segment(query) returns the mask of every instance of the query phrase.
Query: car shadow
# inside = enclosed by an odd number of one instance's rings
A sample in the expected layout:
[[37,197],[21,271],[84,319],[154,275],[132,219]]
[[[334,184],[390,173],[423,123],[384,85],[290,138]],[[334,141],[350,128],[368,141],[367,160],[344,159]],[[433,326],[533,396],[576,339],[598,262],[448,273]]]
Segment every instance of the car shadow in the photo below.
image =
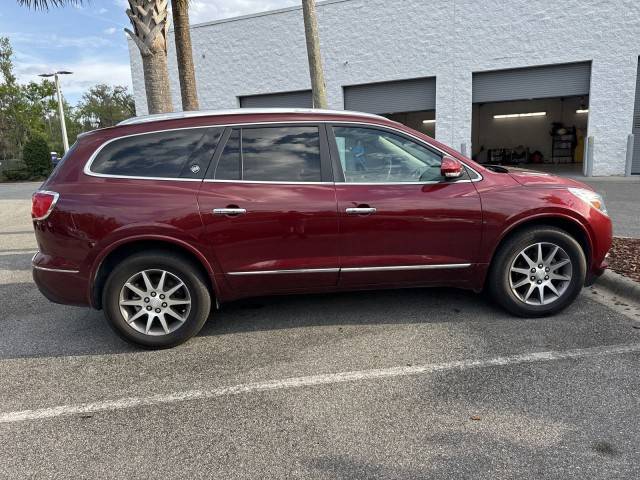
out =
[[[212,336],[252,331],[267,331],[318,326],[410,324],[474,321],[488,315],[505,315],[481,297],[470,292],[452,289],[406,289],[400,290],[264,297],[233,302],[222,306],[220,310],[214,311],[199,336]],[[125,342],[110,329],[101,311],[55,304],[43,297],[32,282],[0,284],[0,296],[3,300],[0,318],[0,359],[30,357],[113,354],[142,350]]]
[[412,288],[404,289],[316,294],[271,296],[240,300],[222,305],[219,311],[214,311],[209,321],[199,335],[216,335],[250,331],[271,330],[317,326],[434,323],[472,321],[488,317],[509,317],[506,313],[498,309],[481,295],[472,292],[450,288]]
[[42,296],[33,282],[0,284],[0,359],[55,356],[88,355],[122,353],[140,350],[121,340],[109,327],[100,312],[91,309],[61,305],[50,302]]
[[[412,288],[408,289],[262,297],[229,302],[213,312],[198,337],[219,336],[238,333],[335,326],[463,324],[458,330],[474,337],[481,336],[486,344],[507,352],[530,348],[568,348],[629,342],[629,325],[608,309],[590,299],[585,292],[560,318],[524,319],[514,317],[492,303],[487,296],[450,288]],[[29,357],[116,354],[143,350],[121,340],[109,327],[101,311],[55,304],[45,299],[32,282],[0,284],[0,359]]]

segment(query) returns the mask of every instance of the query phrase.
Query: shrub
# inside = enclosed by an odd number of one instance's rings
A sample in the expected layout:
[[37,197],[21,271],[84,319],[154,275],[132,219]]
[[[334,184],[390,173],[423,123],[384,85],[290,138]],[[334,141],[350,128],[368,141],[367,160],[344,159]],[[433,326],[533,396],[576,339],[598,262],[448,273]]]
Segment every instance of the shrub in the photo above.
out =
[[29,180],[31,176],[29,172],[25,166],[20,167],[6,170],[2,174],[2,180],[11,181],[22,181]]
[[50,152],[49,147],[45,139],[39,135],[34,135],[26,142],[23,148],[23,159],[30,177],[44,177],[48,176],[52,168],[50,157]]

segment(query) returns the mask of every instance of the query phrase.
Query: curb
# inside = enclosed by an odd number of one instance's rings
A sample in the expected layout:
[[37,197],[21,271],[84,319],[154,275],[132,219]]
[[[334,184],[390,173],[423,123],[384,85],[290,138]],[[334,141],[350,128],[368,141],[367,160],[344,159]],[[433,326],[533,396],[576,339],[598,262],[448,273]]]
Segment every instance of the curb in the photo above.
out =
[[640,284],[624,276],[610,270],[606,270],[604,274],[595,281],[594,286],[599,286],[605,288],[613,293],[617,296],[633,303],[640,303]]

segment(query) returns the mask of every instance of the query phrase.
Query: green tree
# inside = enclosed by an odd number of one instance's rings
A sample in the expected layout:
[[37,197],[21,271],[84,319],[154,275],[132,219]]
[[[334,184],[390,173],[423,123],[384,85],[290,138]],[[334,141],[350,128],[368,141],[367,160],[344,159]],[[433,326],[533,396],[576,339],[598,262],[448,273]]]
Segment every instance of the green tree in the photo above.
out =
[[[42,168],[33,166],[32,155],[33,146],[26,148],[27,139],[31,139],[42,145],[41,138],[47,150],[46,165],[48,169],[50,151],[63,152],[61,131],[54,83],[48,80],[23,84],[18,83],[14,73],[12,59],[12,49],[8,38],[0,37],[0,157],[5,178],[16,180],[43,175],[47,172],[43,163]],[[74,109],[63,97],[65,119],[69,139],[72,144],[80,133],[98,128],[112,126],[124,119],[135,115],[133,98],[126,87],[119,86],[97,85],[88,90]],[[28,157],[32,167],[25,166]]]
[[45,134],[45,119],[49,111],[55,108],[55,103],[52,99],[54,88],[53,82],[45,81],[40,83],[32,82],[25,85],[19,85],[13,72],[12,56],[13,52],[8,38],[0,36],[0,159],[18,158],[27,137],[31,132]]
[[100,84],[91,88],[83,96],[77,107],[76,113],[79,120],[85,127],[101,128],[113,126],[125,119],[135,116],[135,106],[133,97],[128,91],[126,87],[120,86],[109,86],[105,84]]
[[23,155],[23,159],[29,173],[33,177],[45,177],[51,172],[50,150],[46,140],[42,135],[34,135],[24,144]]

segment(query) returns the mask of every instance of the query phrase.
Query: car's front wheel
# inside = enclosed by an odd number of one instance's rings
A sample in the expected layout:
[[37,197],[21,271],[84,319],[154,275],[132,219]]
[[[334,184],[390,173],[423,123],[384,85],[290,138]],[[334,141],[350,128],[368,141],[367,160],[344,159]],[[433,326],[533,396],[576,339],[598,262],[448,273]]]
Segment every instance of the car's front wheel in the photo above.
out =
[[586,273],[586,257],[580,245],[568,232],[552,227],[540,226],[521,231],[507,240],[496,253],[488,278],[489,288],[496,302],[512,313],[526,317],[536,317],[550,315],[563,309],[573,302],[584,284]]
[[151,251],[132,255],[116,266],[107,279],[103,293],[103,306],[107,320],[117,333],[126,340],[146,348],[165,348],[172,347],[184,342],[199,332],[206,321],[210,312],[211,300],[206,281],[199,269],[186,258],[163,251]]

